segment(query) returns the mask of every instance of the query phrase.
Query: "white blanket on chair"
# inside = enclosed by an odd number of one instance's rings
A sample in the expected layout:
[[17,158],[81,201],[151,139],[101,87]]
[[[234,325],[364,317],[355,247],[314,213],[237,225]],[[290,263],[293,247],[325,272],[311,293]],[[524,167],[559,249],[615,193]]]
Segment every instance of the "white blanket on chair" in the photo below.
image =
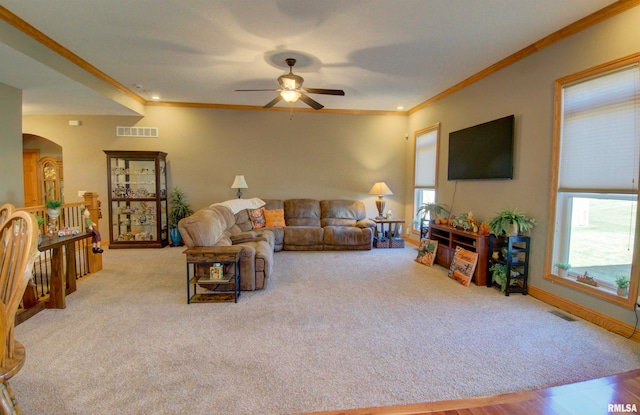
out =
[[258,198],[253,198],[251,199],[234,199],[210,205],[210,207],[214,206],[219,205],[225,206],[232,210],[234,215],[241,211],[245,209],[256,209],[261,207],[267,204],[262,200]]

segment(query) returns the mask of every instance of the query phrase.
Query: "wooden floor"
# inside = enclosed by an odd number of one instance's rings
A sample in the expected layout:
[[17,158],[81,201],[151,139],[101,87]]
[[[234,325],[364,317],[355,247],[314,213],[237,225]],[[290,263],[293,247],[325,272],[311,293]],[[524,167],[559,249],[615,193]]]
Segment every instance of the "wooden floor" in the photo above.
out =
[[[608,377],[534,391],[521,392],[495,396],[438,402],[387,407],[368,408],[315,413],[312,415],[402,415],[425,414],[454,415],[580,415],[598,415],[640,413],[640,369]],[[622,404],[622,406],[609,407],[610,404]]]

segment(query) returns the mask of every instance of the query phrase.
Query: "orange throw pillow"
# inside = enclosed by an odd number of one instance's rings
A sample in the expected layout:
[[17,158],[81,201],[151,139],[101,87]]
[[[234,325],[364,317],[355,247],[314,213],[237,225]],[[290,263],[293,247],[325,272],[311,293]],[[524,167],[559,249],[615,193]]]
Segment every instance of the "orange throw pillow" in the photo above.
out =
[[266,224],[267,227],[286,227],[285,223],[284,214],[284,209],[276,209],[274,210],[265,210],[264,212]]

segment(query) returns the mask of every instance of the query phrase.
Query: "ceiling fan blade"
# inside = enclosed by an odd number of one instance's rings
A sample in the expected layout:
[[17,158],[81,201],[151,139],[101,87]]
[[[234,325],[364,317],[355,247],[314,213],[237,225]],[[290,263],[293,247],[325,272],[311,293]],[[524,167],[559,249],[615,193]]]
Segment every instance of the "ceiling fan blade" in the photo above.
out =
[[277,91],[280,89],[237,89],[236,92],[247,92],[264,91]]
[[320,94],[333,95],[337,95],[344,96],[345,94],[344,90],[328,89],[308,88],[304,88],[305,91],[309,93]]
[[279,93],[273,100],[266,104],[263,108],[270,108],[274,106],[276,104],[283,99],[281,95]]
[[307,94],[301,93],[300,98],[298,98],[308,105],[316,110],[322,109],[324,106],[306,95]]

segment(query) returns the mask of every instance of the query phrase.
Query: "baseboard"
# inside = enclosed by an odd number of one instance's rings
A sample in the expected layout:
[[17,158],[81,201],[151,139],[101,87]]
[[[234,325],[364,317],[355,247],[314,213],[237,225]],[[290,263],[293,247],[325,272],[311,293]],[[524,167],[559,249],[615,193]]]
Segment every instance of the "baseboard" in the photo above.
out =
[[403,237],[407,243],[417,247],[419,246],[419,241],[415,239],[408,236],[403,236]]
[[556,295],[530,285],[527,292],[533,297],[548,304],[581,318],[622,336],[629,338],[640,344],[640,327],[634,331],[634,327],[630,325],[578,304]]
[[45,309],[45,301],[38,301],[36,304],[26,310],[22,309],[19,309],[15,317],[15,326],[16,326],[27,320],[34,315],[41,311]]

